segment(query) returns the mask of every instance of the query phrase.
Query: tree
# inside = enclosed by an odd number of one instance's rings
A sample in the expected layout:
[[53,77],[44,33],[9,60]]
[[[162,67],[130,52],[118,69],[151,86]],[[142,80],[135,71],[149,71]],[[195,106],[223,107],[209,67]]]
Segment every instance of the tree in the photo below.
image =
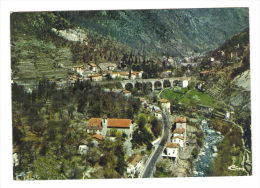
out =
[[115,150],[115,154],[117,157],[116,171],[121,175],[123,175],[126,170],[127,165],[124,158],[124,150],[122,146],[122,143],[120,143],[116,146]]
[[140,114],[138,120],[138,125],[139,129],[141,129],[142,130],[146,124],[147,122],[147,118],[145,114]]
[[98,150],[92,149],[90,149],[87,156],[87,162],[89,162],[93,168],[97,161],[98,162],[100,158],[100,156],[97,151]]
[[162,128],[160,124],[160,123],[157,118],[154,117],[151,122],[152,126],[152,128],[151,129],[155,137],[159,137],[157,136],[161,135]]

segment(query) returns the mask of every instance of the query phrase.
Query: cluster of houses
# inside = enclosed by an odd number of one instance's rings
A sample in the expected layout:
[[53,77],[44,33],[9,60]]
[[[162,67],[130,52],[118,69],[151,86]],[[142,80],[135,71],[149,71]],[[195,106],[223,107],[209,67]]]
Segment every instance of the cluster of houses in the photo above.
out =
[[177,117],[174,119],[173,130],[170,136],[170,143],[169,141],[166,145],[166,147],[163,152],[162,155],[164,158],[169,158],[176,162],[177,163],[179,159],[179,155],[180,151],[181,150],[185,147],[186,139],[186,134],[187,128],[186,121],[186,117]]
[[81,65],[73,66],[71,70],[75,72],[79,75],[74,75],[68,78],[70,79],[68,80],[70,84],[74,84],[78,79],[81,80],[100,81],[104,80],[105,78],[106,80],[109,75],[112,79],[118,79],[116,78],[125,79],[135,79],[142,78],[143,72],[144,71],[125,71],[119,70],[117,69],[117,65],[114,63],[102,63],[98,65],[94,63],[90,63],[87,65]]
[[[133,125],[131,120],[129,119],[108,118],[105,116],[102,118],[93,118],[89,119],[88,124],[87,122],[86,131],[91,134],[92,134],[92,138],[94,138],[94,145],[98,145],[98,141],[99,142],[103,141],[106,137],[111,140],[115,141],[115,137],[111,137],[111,132],[115,130],[123,133],[127,135],[128,139],[132,137],[132,133]],[[138,174],[139,174],[144,161],[143,162],[143,157],[140,155],[136,154],[134,155],[133,155],[127,160],[128,164],[127,171],[128,177],[134,177]],[[86,155],[89,149],[90,142],[84,139],[83,139],[79,142],[78,151],[81,155]]]

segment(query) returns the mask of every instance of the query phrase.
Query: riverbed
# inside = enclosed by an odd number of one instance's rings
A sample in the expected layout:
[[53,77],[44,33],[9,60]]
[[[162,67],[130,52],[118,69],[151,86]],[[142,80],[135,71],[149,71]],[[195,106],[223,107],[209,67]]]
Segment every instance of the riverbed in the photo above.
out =
[[202,177],[209,176],[210,170],[210,166],[212,162],[216,159],[217,155],[217,147],[219,143],[223,140],[223,136],[218,132],[213,129],[214,128],[209,127],[209,125],[208,120],[203,119],[202,121],[201,119],[201,129],[203,130],[204,134],[204,144],[202,149],[198,156],[198,158],[195,162],[193,166],[193,176],[198,177]]

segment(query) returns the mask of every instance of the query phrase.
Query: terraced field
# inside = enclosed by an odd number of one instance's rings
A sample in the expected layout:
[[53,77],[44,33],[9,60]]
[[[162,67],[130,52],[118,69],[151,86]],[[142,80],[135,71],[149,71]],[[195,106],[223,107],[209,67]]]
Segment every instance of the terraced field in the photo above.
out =
[[12,42],[12,60],[19,59],[16,63],[16,71],[14,71],[12,76],[14,80],[25,81],[29,81],[34,82],[43,77],[57,79],[65,79],[67,78],[72,66],[72,55],[70,49],[66,47],[62,48],[61,47],[57,47],[51,42],[44,43],[36,38],[29,36],[23,36]]

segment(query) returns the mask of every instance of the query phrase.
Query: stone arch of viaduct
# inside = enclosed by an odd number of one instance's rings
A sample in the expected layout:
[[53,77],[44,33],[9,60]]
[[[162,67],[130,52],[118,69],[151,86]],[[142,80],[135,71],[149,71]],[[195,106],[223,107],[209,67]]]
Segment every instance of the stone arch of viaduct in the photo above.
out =
[[129,80],[125,80],[121,81],[121,86],[122,84],[123,89],[125,89],[127,84],[131,84],[134,89],[137,83],[143,84],[146,83],[150,83],[152,86],[152,90],[153,92],[155,88],[155,84],[159,82],[160,83],[162,88],[164,88],[164,81],[170,81],[167,83],[170,83],[170,87],[174,86],[174,82],[180,80],[180,78],[167,78],[163,79],[143,79]]

